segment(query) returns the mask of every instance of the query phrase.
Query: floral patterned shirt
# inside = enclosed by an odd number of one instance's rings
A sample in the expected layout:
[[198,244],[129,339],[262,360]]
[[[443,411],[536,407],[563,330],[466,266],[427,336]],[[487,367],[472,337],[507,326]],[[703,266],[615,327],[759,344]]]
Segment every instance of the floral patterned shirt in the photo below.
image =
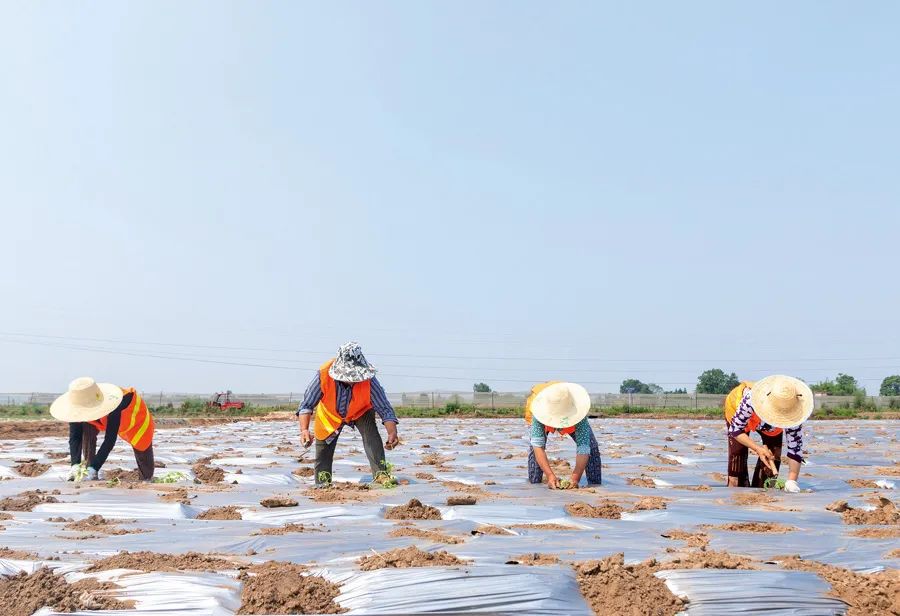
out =
[[[748,422],[755,413],[751,400],[751,388],[747,387],[744,391],[742,399],[728,427],[728,436],[735,437],[744,432]],[[802,425],[782,430],[785,436],[787,449],[787,457],[803,464],[804,460],[802,455],[803,443],[802,429]],[[759,432],[772,430],[773,426],[763,422],[756,428]]]

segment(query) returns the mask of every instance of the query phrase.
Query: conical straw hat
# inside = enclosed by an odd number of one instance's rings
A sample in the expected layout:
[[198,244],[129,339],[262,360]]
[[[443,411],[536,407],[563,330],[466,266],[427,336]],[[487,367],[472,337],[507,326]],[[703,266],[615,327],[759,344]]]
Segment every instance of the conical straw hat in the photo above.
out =
[[96,383],[92,377],[80,377],[71,382],[67,392],[59,397],[51,404],[50,412],[53,417],[61,421],[70,422],[84,422],[97,420],[107,415],[118,407],[124,396],[122,389],[115,385],[107,383]]
[[766,423],[778,428],[790,428],[798,426],[808,419],[812,413],[814,408],[813,392],[807,384],[797,378],[781,375],[772,375],[759,380],[753,385],[751,395],[751,403],[757,415]]
[[548,385],[536,395],[531,404],[531,411],[533,416],[546,426],[558,429],[567,428],[573,426],[587,416],[591,405],[590,395],[581,385],[565,382]]

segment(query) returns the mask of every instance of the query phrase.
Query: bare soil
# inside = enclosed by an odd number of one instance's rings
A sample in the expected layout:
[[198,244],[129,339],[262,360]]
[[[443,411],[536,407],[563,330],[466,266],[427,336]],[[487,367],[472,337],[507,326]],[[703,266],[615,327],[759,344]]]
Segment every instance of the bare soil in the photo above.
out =
[[871,511],[854,508],[842,500],[834,502],[826,506],[827,510],[842,514],[842,519],[845,524],[856,525],[900,525],[900,512],[892,501],[883,497],[876,497],[874,501],[875,509]]
[[192,467],[192,471],[197,479],[203,483],[218,483],[223,481],[225,473],[223,469],[213,466],[209,466],[209,462],[211,461],[211,457],[205,457],[197,461]]
[[831,594],[850,605],[847,616],[867,616],[877,614],[900,614],[900,571],[894,569],[867,575],[858,574],[846,569],[813,561],[805,561],[795,555],[777,558],[783,568],[810,571],[819,575],[832,586]]
[[359,559],[358,563],[361,570],[368,571],[385,568],[402,568],[436,566],[451,566],[464,564],[466,562],[445,551],[425,552],[416,547],[412,546],[404,548],[397,548],[386,552],[367,555]]
[[776,533],[778,534],[796,531],[796,527],[789,526],[775,523],[765,522],[750,521],[746,522],[741,522],[710,526],[706,527],[722,530],[738,532],[769,533]]
[[118,468],[116,469],[104,470],[102,473],[102,479],[109,481],[117,481],[127,483],[135,483],[143,481],[137,469],[129,470]]
[[447,498],[447,505],[450,506],[473,505],[477,503],[476,497],[471,495],[454,495]]
[[113,584],[99,582],[92,579],[86,579],[71,584],[67,583],[64,577],[55,575],[47,568],[42,568],[31,574],[19,573],[15,575],[0,579],[0,602],[5,616],[30,616],[43,607],[49,607],[61,612],[69,612],[85,610],[124,610],[133,608],[133,602],[123,602],[109,596],[109,592],[118,587]]
[[407,504],[389,508],[385,514],[385,519],[411,519],[438,520],[442,519],[440,512],[437,508],[427,505],[422,504],[418,499],[411,499]]
[[492,525],[482,525],[471,531],[471,534],[476,535],[511,536],[515,535],[513,533],[501,527]]
[[682,610],[686,602],[672,593],[661,579],[652,574],[657,570],[655,560],[633,565],[625,565],[623,553],[619,553],[601,560],[584,562],[576,566],[575,570],[582,594],[596,614],[609,614],[643,616],[673,616]]
[[11,511],[32,511],[35,506],[45,503],[55,503],[60,502],[52,494],[59,494],[59,490],[55,490],[49,493],[38,489],[24,492],[17,495],[0,499],[0,510]]
[[671,499],[660,497],[642,497],[632,507],[631,511],[651,510],[666,509],[667,503]]
[[554,565],[559,564],[560,560],[558,555],[538,553],[530,553],[512,557],[504,564],[519,565],[537,566]]
[[242,515],[236,506],[223,506],[210,508],[198,515],[196,519],[203,520],[242,520]]
[[419,528],[411,526],[403,526],[392,531],[389,535],[391,537],[413,537],[446,544],[458,544],[463,543],[465,539],[461,537],[447,535],[437,530]]
[[660,563],[660,569],[702,569],[706,568],[723,569],[753,569],[757,568],[752,560],[744,556],[734,555],[727,552],[719,552],[708,550],[703,550],[680,555],[670,560]]
[[875,468],[873,472],[877,475],[894,476],[900,476],[900,465],[889,467],[879,467]]
[[261,535],[266,536],[291,534],[295,533],[318,532],[323,532],[323,528],[305,525],[298,523],[290,523],[283,526],[270,528],[264,528],[253,533],[250,535]]
[[290,563],[270,561],[259,565],[255,565],[241,575],[242,587],[241,598],[242,602],[237,614],[247,615],[264,614],[338,614],[346,611],[335,602],[335,598],[340,594],[340,587],[322,577],[307,575],[304,567]]
[[661,534],[662,537],[675,540],[681,540],[685,542],[687,547],[704,549],[708,546],[710,539],[706,533],[702,532],[690,532],[680,529],[673,529]]
[[14,470],[20,475],[27,477],[32,477],[41,475],[47,471],[51,465],[39,463],[35,461],[30,461],[21,463],[14,467]]
[[428,480],[434,480],[435,478],[433,474],[425,472],[418,472],[414,475],[417,479]]
[[36,560],[40,558],[38,554],[31,552],[27,552],[20,550],[11,549],[7,547],[0,548],[0,558],[3,558],[17,560]]
[[727,484],[727,477],[725,474],[718,472],[707,473],[707,475],[710,479],[718,483]]
[[278,497],[268,497],[261,500],[260,505],[267,508],[273,508],[294,507],[298,506],[298,502],[292,498],[283,496]]
[[519,524],[511,525],[510,528],[526,529],[531,530],[569,531],[576,530],[580,530],[576,527],[553,523],[539,523],[535,524]]
[[68,523],[64,528],[66,530],[82,532],[97,533],[104,535],[116,536],[146,532],[141,530],[128,530],[116,527],[116,523],[128,522],[132,523],[136,520],[118,520],[114,521],[108,520],[99,515],[92,515],[84,519]]
[[571,503],[566,505],[565,509],[571,515],[576,517],[593,518],[620,519],[623,510],[621,506],[611,501],[603,501],[597,505],[593,505],[582,502]]
[[165,502],[174,502],[186,505],[190,503],[191,497],[186,488],[182,487],[164,493],[160,495],[160,499]]
[[630,485],[641,487],[650,488],[655,488],[656,486],[655,482],[649,477],[641,475],[643,476],[636,478],[630,478],[626,481]]
[[900,527],[885,527],[881,528],[864,528],[855,530],[850,532],[849,535],[854,537],[880,539],[891,538],[900,538]]
[[146,551],[129,552],[125,551],[118,554],[94,562],[86,572],[95,572],[121,568],[126,569],[132,569],[146,572],[157,571],[173,571],[188,570],[213,572],[238,568],[236,564],[222,558],[194,552],[188,552],[184,554],[169,554]]
[[735,491],[731,497],[735,504],[744,506],[753,505],[763,505],[777,502],[777,499],[771,495],[763,491]]
[[878,489],[879,487],[874,480],[856,478],[854,479],[850,479],[845,481],[852,487],[857,488],[873,488]]
[[454,458],[436,453],[426,453],[420,459],[419,464],[441,467],[447,462],[454,460]]
[[68,424],[52,420],[33,420],[31,421],[6,421],[0,422],[0,439],[7,440],[25,440],[39,437],[62,436],[68,436]]
[[699,485],[675,485],[671,487],[674,489],[680,489],[694,491],[711,491],[710,487],[706,485],[701,484]]
[[302,477],[312,477],[315,473],[314,468],[310,467],[300,467],[293,470],[291,474]]
[[335,482],[330,485],[310,488],[303,492],[305,496],[317,502],[341,503],[346,502],[360,502],[367,499],[373,498],[377,495],[377,491],[371,490],[367,484],[344,482]]

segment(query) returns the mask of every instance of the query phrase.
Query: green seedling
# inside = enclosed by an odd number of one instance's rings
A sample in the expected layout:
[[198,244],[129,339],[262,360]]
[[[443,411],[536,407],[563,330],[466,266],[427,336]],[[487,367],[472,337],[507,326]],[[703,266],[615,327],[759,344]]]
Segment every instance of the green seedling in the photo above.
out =
[[121,480],[117,477],[108,481],[107,484],[108,487],[114,487],[119,485]]
[[82,461],[79,465],[79,468],[75,471],[74,480],[76,482],[81,482],[86,478],[88,474],[87,465],[86,461]]
[[781,478],[776,477],[772,477],[764,481],[763,488],[766,489],[770,489],[783,490],[786,484],[786,480]]
[[161,477],[154,478],[151,483],[176,483],[180,481],[183,481],[188,479],[187,475],[181,472],[177,471],[172,471],[167,473]]
[[376,484],[386,489],[391,489],[398,486],[398,479],[394,476],[393,471],[395,465],[385,460],[381,460],[384,470],[379,471],[375,476],[370,486]]
[[563,490],[567,490],[576,487],[571,480],[567,479],[562,479],[557,481],[557,488]]
[[332,483],[332,474],[327,471],[320,471],[317,476],[317,483],[321,485],[325,485],[330,486]]

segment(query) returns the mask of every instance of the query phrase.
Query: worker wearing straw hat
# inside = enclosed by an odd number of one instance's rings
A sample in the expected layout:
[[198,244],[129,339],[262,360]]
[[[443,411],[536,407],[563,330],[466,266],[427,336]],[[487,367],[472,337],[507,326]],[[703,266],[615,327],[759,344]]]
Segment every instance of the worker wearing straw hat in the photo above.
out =
[[[724,408],[729,444],[728,487],[764,487],[765,481],[778,475],[780,469],[783,440],[787,439],[787,456],[789,460],[789,474],[784,486],[785,492],[800,492],[799,482],[800,467],[804,460],[802,454],[803,444],[802,425],[813,413],[814,401],[811,389],[799,379],[781,375],[771,375],[755,383],[743,382],[733,389],[726,398]],[[753,450],[759,457],[751,481],[748,475],[748,450]],[[749,435],[754,431],[760,434],[762,444],[756,445]]]
[[566,486],[556,475],[550,465],[546,452],[547,436],[554,433],[570,436],[576,443],[576,457],[574,469],[569,478],[564,478],[571,488],[577,486],[584,474],[590,484],[600,484],[602,479],[601,458],[598,445],[587,418],[591,405],[590,396],[584,387],[573,383],[552,381],[535,385],[526,401],[525,410],[525,420],[530,426],[528,436],[530,443],[528,461],[528,477],[530,483],[541,483],[545,474],[550,490]]
[[[372,471],[373,481],[391,480],[385,457],[385,446],[391,450],[399,443],[396,414],[376,376],[377,369],[366,360],[358,343],[350,342],[340,346],[336,357],[323,364],[308,386],[297,412],[302,444],[306,447],[311,446],[315,437],[315,462],[314,469],[316,486],[325,486],[332,482],[333,459],[339,435],[346,424],[358,430]],[[380,417],[387,433],[386,443],[382,441],[375,419],[376,414]],[[310,424],[315,414],[314,431],[310,434]]]
[[[135,389],[127,389],[108,383],[96,383],[91,377],[82,377],[72,381],[66,393],[58,397],[51,405],[50,412],[54,418],[69,423],[69,438],[71,470],[68,479],[72,481],[100,479],[100,471],[113,447],[120,436],[132,446],[140,475],[145,480],[150,480],[154,473],[153,437],[154,433],[154,422],[145,402]],[[97,435],[101,430],[106,434],[98,452],[96,448]],[[82,455],[88,468],[82,472]]]

